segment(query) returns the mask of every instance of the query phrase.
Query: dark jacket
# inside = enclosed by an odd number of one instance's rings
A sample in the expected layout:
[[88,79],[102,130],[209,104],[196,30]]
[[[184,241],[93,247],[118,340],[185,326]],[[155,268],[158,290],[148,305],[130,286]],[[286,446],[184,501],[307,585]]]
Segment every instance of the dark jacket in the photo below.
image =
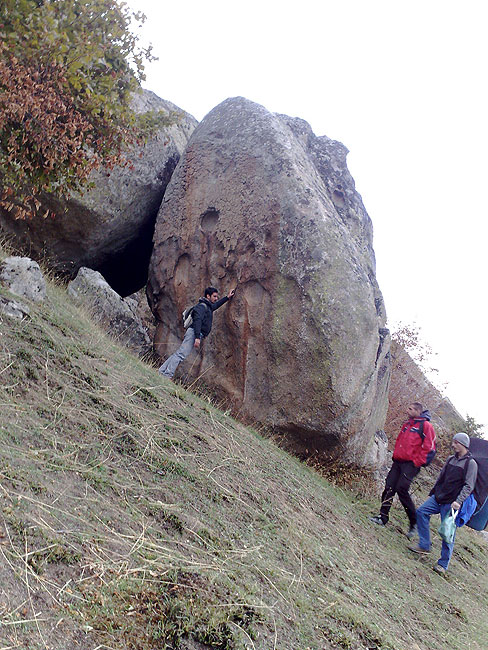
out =
[[[434,429],[430,422],[430,411],[424,410],[419,418],[411,418],[404,423],[398,436],[395,445],[393,453],[393,460],[401,462],[412,461],[416,467],[420,467],[424,465],[426,461],[428,453],[434,448],[435,438],[436,438]],[[424,437],[423,442],[419,432],[419,422],[424,421],[423,430]]]
[[212,304],[207,298],[200,298],[198,303],[193,310],[193,322],[192,327],[194,330],[196,339],[205,338],[211,332],[213,317],[213,312],[230,299],[226,296]]
[[447,504],[456,501],[462,505],[465,499],[470,495],[474,488],[477,476],[477,463],[469,452],[461,458],[454,454],[449,457],[441,471],[437,480],[430,493],[434,496],[437,502],[441,504]]

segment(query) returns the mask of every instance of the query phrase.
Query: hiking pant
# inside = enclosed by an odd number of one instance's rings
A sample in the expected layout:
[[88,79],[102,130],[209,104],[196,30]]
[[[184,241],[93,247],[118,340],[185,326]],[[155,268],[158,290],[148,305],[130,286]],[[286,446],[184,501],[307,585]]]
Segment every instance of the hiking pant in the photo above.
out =
[[394,461],[386,479],[385,486],[381,499],[380,516],[384,524],[388,522],[390,509],[392,505],[395,494],[397,494],[400,501],[406,512],[411,527],[415,526],[416,522],[416,507],[409,493],[409,489],[412,481],[419,472],[421,468],[416,467],[412,461],[401,462],[399,461]]
[[[441,514],[441,521],[451,513],[451,504],[439,504],[434,496],[430,496],[417,510],[417,521],[419,540],[419,546],[426,550],[430,550],[431,545],[429,523],[430,525],[430,517],[434,514]],[[454,538],[452,543],[448,544],[443,540],[441,550],[441,555],[437,563],[447,570],[452,555],[454,544]]]
[[194,346],[195,338],[194,329],[190,326],[186,331],[183,341],[177,351],[168,358],[159,369],[158,372],[165,377],[172,378],[180,362],[187,358],[191,352]]

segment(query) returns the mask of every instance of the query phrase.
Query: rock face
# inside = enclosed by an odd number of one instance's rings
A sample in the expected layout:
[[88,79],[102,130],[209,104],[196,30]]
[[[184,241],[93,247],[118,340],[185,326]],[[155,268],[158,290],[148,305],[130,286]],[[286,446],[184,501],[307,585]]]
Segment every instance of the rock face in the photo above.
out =
[[25,298],[34,302],[42,302],[46,296],[46,283],[39,266],[36,262],[27,257],[12,256],[5,259],[0,265],[0,284],[7,288],[10,292],[20,297]]
[[38,217],[28,220],[14,220],[8,212],[0,209],[0,225],[4,231],[15,235],[15,244],[28,250],[34,257],[46,257],[56,269],[73,274],[83,265],[101,271],[117,291],[127,295],[145,285],[148,263],[151,251],[154,222],[168,182],[196,124],[196,120],[169,102],[158,98],[154,93],[145,90],[134,98],[134,108],[137,113],[162,110],[181,114],[180,122],[170,127],[161,128],[142,150],[135,150],[129,156],[131,167],[95,171],[91,178],[95,186],[81,196],[77,195],[66,201],[60,201],[51,196],[40,196],[44,210],[49,207],[56,212],[56,217],[45,219]]
[[149,336],[150,341],[153,341],[155,336],[156,320],[149,306],[146,294],[145,288],[133,294],[124,298],[125,302],[128,303],[135,316]]
[[296,452],[343,454],[348,461],[364,464],[375,462],[375,432],[382,429],[387,406],[389,333],[384,328],[386,310],[376,281],[371,222],[346,166],[346,147],[326,137],[316,137],[307,122],[275,114],[243,98],[233,98],[214,109],[196,129],[167,190],[157,219],[148,285],[148,298],[159,321],[154,347],[163,358],[175,349],[183,333],[179,321],[181,310],[196,300],[206,285],[216,285],[223,292],[238,284],[235,299],[215,313],[213,330],[196,362],[193,354],[181,367],[193,378],[205,373],[203,381],[245,418],[273,427]]
[[68,284],[68,294],[78,303],[87,307],[93,317],[110,335],[124,343],[141,356],[149,353],[152,347],[148,334],[142,325],[136,313],[137,304],[132,300],[125,300],[110,287],[101,274],[88,268],[83,267],[79,270],[75,279]]

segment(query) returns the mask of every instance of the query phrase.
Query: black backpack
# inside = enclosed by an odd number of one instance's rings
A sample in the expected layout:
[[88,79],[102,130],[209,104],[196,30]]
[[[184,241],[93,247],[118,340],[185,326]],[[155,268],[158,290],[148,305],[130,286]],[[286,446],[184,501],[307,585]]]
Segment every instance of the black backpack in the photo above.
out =
[[473,492],[478,504],[476,512],[467,523],[468,526],[477,530],[484,530],[488,524],[488,440],[480,438],[471,438],[469,451],[471,455],[475,460],[478,466],[477,480]]
[[[432,449],[428,452],[426,460],[423,466],[427,466],[431,464],[435,456],[437,451],[436,446],[436,437],[434,432],[434,437],[432,443]],[[421,420],[418,425],[418,432],[420,436],[423,444],[425,439],[424,428],[424,424],[425,420]]]

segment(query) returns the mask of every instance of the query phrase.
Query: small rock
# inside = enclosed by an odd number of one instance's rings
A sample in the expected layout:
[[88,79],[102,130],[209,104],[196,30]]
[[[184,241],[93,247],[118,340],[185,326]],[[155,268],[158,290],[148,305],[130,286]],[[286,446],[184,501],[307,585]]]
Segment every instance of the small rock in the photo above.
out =
[[12,300],[10,300],[0,295],[0,313],[7,316],[19,320],[21,320],[29,316],[30,311],[29,308],[25,305],[19,302]]

